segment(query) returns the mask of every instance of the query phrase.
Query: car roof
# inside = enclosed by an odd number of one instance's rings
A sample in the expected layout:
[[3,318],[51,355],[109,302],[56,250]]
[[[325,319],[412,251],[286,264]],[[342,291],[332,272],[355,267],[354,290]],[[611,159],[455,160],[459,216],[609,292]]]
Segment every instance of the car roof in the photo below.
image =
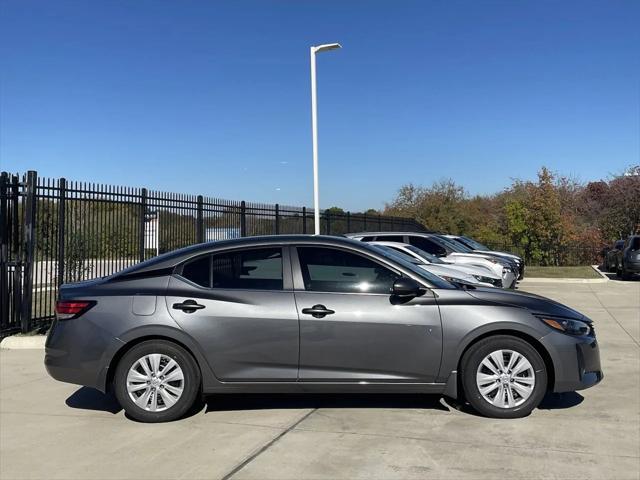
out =
[[279,245],[299,243],[355,247],[360,250],[368,249],[363,242],[340,236],[314,235],[276,235],[245,237],[235,239],[207,242],[193,245],[162,254],[120,271],[116,275],[127,275],[171,268],[194,256],[219,250],[249,247],[274,246]]

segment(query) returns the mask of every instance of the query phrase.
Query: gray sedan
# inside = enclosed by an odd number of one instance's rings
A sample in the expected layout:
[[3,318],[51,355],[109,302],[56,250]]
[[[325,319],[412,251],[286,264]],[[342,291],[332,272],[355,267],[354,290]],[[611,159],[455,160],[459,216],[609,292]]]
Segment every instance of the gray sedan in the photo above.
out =
[[184,415],[200,395],[234,392],[418,392],[463,398],[483,416],[513,418],[529,414],[540,402],[547,391],[563,392],[591,387],[602,379],[598,346],[591,320],[573,309],[536,295],[487,288],[461,289],[408,262],[363,243],[344,238],[317,236],[273,236],[231,240],[193,246],[160,256],[104,278],[61,287],[56,319],[47,337],[45,363],[49,374],[59,380],[92,387],[104,392],[112,388],[123,408],[135,419],[150,422],[172,421]]

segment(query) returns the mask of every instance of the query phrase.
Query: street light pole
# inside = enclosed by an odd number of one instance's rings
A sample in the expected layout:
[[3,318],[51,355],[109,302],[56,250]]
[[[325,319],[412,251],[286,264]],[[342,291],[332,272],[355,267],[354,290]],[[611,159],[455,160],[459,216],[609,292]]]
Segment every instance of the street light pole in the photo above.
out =
[[320,235],[320,221],[319,198],[318,171],[318,143],[317,120],[317,99],[316,76],[316,53],[340,48],[342,47],[339,43],[326,44],[310,47],[311,81],[311,98],[312,120],[313,165],[314,199],[314,234]]

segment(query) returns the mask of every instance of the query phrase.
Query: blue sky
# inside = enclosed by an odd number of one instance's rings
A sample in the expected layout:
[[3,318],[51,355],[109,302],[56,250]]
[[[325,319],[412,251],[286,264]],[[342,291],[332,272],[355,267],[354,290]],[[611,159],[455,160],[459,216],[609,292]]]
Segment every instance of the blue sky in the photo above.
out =
[[62,1],[1,0],[0,11],[0,169],[12,171],[36,170],[42,175],[283,204],[312,204],[309,63],[309,45],[337,41],[345,48],[318,56],[321,205],[352,209],[381,208],[404,183],[427,184],[449,176],[473,194],[500,191],[514,178],[531,179],[542,164],[585,181],[602,178],[640,160],[640,1],[315,1]]

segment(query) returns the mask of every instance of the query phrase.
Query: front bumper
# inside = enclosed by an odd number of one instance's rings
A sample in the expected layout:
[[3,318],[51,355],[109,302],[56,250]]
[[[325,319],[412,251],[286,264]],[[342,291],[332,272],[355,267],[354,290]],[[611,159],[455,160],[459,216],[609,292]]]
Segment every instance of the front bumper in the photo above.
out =
[[519,265],[519,269],[518,280],[520,280],[524,279],[525,273],[525,263],[523,259]]
[[509,270],[509,271],[504,272],[502,275],[502,287],[507,289],[511,289],[515,287],[517,278],[515,273]]
[[551,356],[554,367],[554,384],[552,390],[556,392],[567,392],[585,389],[595,385],[603,379],[603,374],[600,362],[599,346],[595,336],[589,336],[575,337],[558,332],[553,332],[543,337],[541,341]]

